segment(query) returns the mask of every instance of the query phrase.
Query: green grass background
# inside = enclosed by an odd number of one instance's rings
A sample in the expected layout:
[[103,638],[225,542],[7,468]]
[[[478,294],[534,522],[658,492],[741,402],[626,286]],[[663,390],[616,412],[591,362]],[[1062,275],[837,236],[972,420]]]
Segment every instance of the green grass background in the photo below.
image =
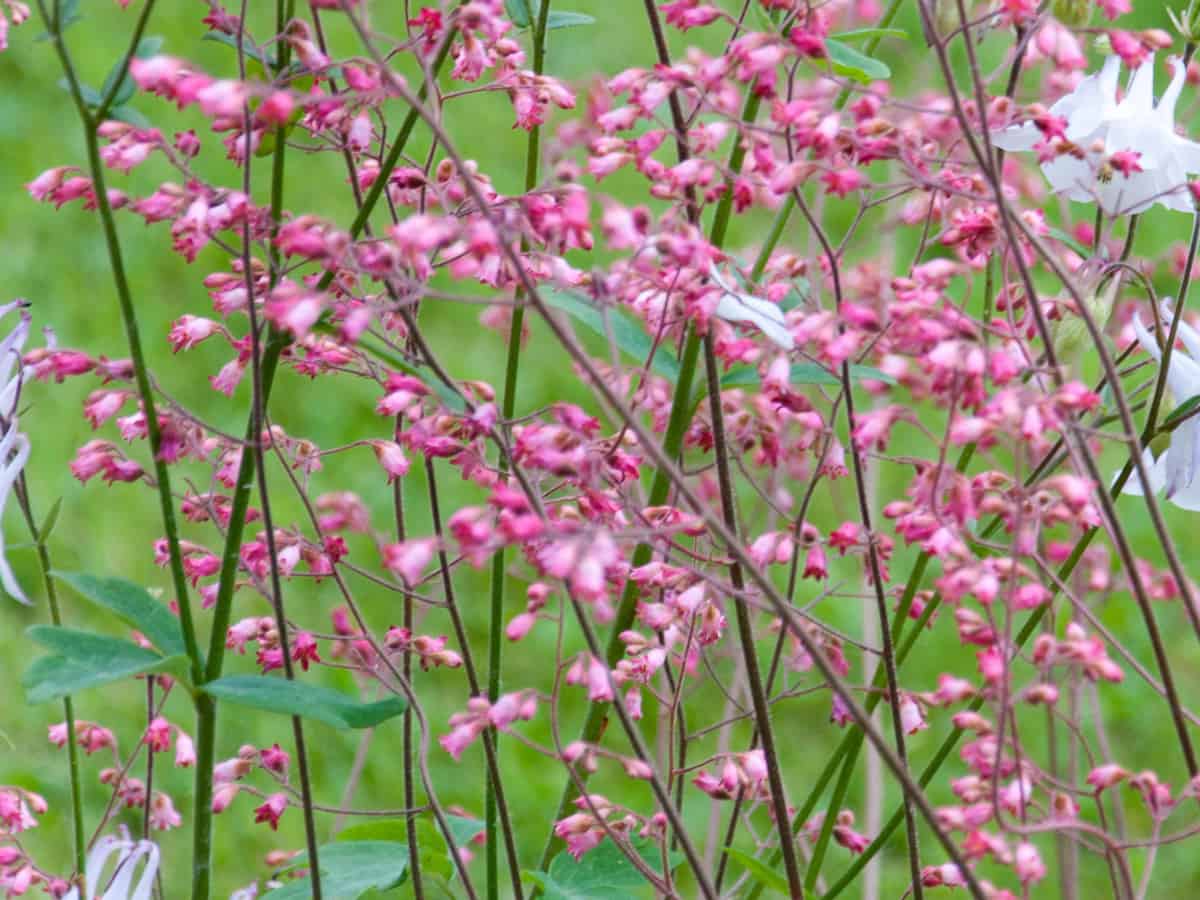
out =
[[[59,212],[30,200],[22,186],[47,167],[83,161],[80,132],[49,44],[32,41],[41,26],[34,20],[11,35],[12,48],[0,58],[0,301],[20,295],[32,300],[36,326],[53,326],[62,345],[112,357],[128,355],[97,218],[75,204]],[[168,582],[152,562],[151,542],[162,532],[151,493],[126,486],[78,485],[66,467],[76,447],[92,437],[80,405],[95,381],[84,377],[59,386],[31,385],[23,425],[35,442],[29,472],[35,506],[43,512],[60,496],[64,505],[51,546],[56,567],[125,577],[159,589]],[[228,357],[215,341],[176,359],[164,339],[170,322],[183,313],[209,314],[210,305],[200,279],[226,262],[211,248],[190,266],[171,253],[168,229],[120,215],[124,253],[154,374],[170,393],[226,432],[242,431],[249,385],[230,402],[207,387],[207,379]],[[19,784],[45,793],[52,810],[24,841],[45,867],[62,872],[70,865],[65,755],[46,743],[46,726],[62,717],[58,705],[26,706],[18,677],[37,652],[23,631],[48,619],[32,552],[15,548],[9,555],[36,603],[31,609],[0,603],[0,656],[11,684],[0,710],[0,783]],[[597,25],[552,33],[547,70],[584,88],[590,75],[648,63],[653,51],[638,0],[577,0],[569,7],[592,14]],[[279,380],[271,413],[287,431],[328,446],[356,438],[386,437],[387,424],[373,412],[374,393],[344,379],[305,380],[287,371]],[[1165,708],[1130,674],[1125,686],[1101,688],[1114,758],[1131,768],[1155,768],[1179,785],[1183,772]],[[452,133],[505,193],[518,193],[523,179],[525,133],[513,130],[508,99],[491,93],[449,105],[446,118]],[[218,897],[266,872],[261,859],[270,849],[302,845],[301,816],[291,811],[276,834],[253,824],[249,796],[217,819],[215,870]],[[561,770],[512,741],[505,743],[504,762],[523,861],[532,866],[545,838],[561,785]],[[434,345],[454,375],[502,382],[503,341],[477,324],[477,308],[431,306],[423,315]],[[794,804],[842,735],[827,725],[827,697],[781,706],[777,719]],[[124,46],[134,18],[106,0],[83,0],[84,19],[69,34],[83,80],[97,86]],[[350,205],[340,158],[288,155],[287,208],[347,221]],[[519,414],[562,399],[589,403],[542,327],[536,324],[522,373]],[[211,72],[230,72],[230,49],[200,40],[202,4],[160,1],[148,31],[166,38],[164,52],[192,59]],[[398,725],[380,727],[354,801],[377,809],[402,805]],[[313,480],[312,491],[359,490],[384,528],[391,498],[365,449],[333,458]],[[77,715],[116,728],[124,749],[134,746],[145,711],[139,690],[112,685],[77,698]],[[139,97],[133,105],[167,133],[194,126],[206,143],[196,168],[217,183],[241,184],[219,145],[193,111],[182,115],[157,98]],[[310,724],[317,797],[336,803],[359,736]],[[944,615],[906,669],[906,686],[932,689],[938,671],[973,668]],[[443,802],[482,814],[482,757],[475,748],[457,766],[435,746],[431,762]],[[221,715],[218,756],[231,756],[241,744],[288,743],[286,720],[226,707]],[[915,40],[885,44],[879,55],[893,67],[899,86],[937,85],[938,81],[911,14],[901,22]],[[1197,658],[1194,639],[1178,606],[1158,607],[1185,698],[1196,702]],[[553,629],[544,629],[505,657],[507,685],[544,684],[553,650]],[[1184,896],[1200,885],[1200,861],[1185,842],[1160,852],[1156,896]],[[423,674],[419,685],[436,734],[462,701],[462,673]],[[293,617],[324,630],[337,599],[332,587],[295,581],[287,589]],[[188,829],[160,835],[166,897],[185,897],[189,875]],[[463,569],[456,585],[481,660],[486,636],[486,577]],[[1187,234],[1187,217],[1155,213],[1144,220],[1136,252],[1154,257]],[[1146,662],[1151,659],[1132,600],[1122,592],[1100,610],[1104,619]],[[877,216],[850,255],[859,260],[893,248],[897,259],[911,258],[913,236],[888,233]],[[128,177],[110,172],[110,183],[141,196],[175,175],[155,158]],[[373,624],[383,628],[401,616],[396,598],[361,582],[354,584]],[[415,467],[405,486],[413,534],[429,533],[424,480]],[[64,591],[67,622],[120,635],[120,627]],[[1126,499],[1121,510],[1142,554],[1159,560],[1141,504]],[[95,780],[103,760],[83,760],[89,829],[97,822],[107,794]],[[843,484],[815,510],[814,520],[825,526],[851,516],[849,487]],[[912,738],[911,752],[918,767],[935,750],[948,726],[947,715],[934,714],[932,728]],[[766,220],[738,217],[728,247],[749,259]],[[884,855],[884,896],[900,896],[906,869],[901,842]],[[1192,572],[1198,571],[1193,519],[1172,509],[1169,520]],[[158,779],[188,816],[192,774],[160,766]],[[449,509],[481,498],[446,467],[440,481]],[[859,602],[834,599],[821,610],[842,628],[859,629]],[[1107,896],[1107,879],[1102,862],[1086,856],[1082,897]],[[649,794],[627,787],[605,767],[595,785],[646,808]],[[281,478],[277,481],[277,522],[297,522],[300,511]],[[715,717],[721,698],[709,689],[692,701],[698,719]],[[574,734],[583,710],[574,691],[564,707],[563,735]],[[710,806],[690,795],[686,815],[702,835]],[[849,221],[851,202],[831,201],[826,213],[835,232]],[[253,32],[267,34],[272,4],[253,4]],[[398,4],[373,4],[384,29],[398,25]],[[637,183],[618,175],[604,189],[633,200]],[[192,716],[179,695],[166,712],[189,730]],[[249,595],[239,597],[235,615],[263,614],[265,608]],[[352,47],[347,30],[327,15],[334,46]],[[25,540],[14,509],[5,527],[10,544]],[[1132,831],[1146,827],[1136,802],[1125,798]],[[804,247],[809,239],[793,221],[783,243]],[[688,34],[688,41],[713,47],[718,35],[712,29]],[[891,568],[901,582],[913,554],[901,550]],[[835,847],[825,872],[836,876],[846,853]],[[256,196],[264,203],[266,164],[257,163]],[[1022,723],[1031,746],[1040,746],[1037,720]],[[1141,24],[1166,25],[1162,11],[1146,9]],[[424,630],[442,634],[450,624],[434,613]],[[231,657],[228,671],[252,671],[253,660]],[[880,495],[896,496],[903,485],[889,474]],[[512,580],[510,615],[516,611],[524,581]],[[541,741],[549,739],[544,716],[528,730]],[[952,801],[942,778],[932,790],[936,802]],[[928,456],[935,450],[911,438],[907,452]],[[212,541],[211,532],[186,524],[187,537]],[[359,561],[374,563],[369,546],[352,544]],[[349,680],[323,673],[324,682],[350,690]],[[927,863],[942,861],[926,833]],[[1036,895],[1055,896],[1053,873]],[[413,144],[413,157],[424,158],[425,137]],[[397,124],[404,110],[392,105],[388,122]],[[204,472],[184,466],[175,481]],[[848,804],[862,809],[857,785]],[[117,820],[138,827],[131,811]],[[996,39],[984,47],[998,61]],[[889,785],[888,811],[899,794]],[[1053,866],[1052,845],[1039,841]],[[687,43],[672,35],[677,53]]]

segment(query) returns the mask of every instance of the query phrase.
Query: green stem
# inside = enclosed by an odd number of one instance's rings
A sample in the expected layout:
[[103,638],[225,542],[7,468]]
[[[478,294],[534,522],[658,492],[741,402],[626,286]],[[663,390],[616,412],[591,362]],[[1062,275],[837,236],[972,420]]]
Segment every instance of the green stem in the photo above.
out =
[[[207,665],[203,680],[213,680],[221,676],[225,651],[225,638],[231,618],[232,602],[247,511],[254,480],[254,462],[251,454],[243,452],[232,497],[231,514],[222,556]],[[194,840],[193,900],[206,900],[210,890],[212,770],[215,759],[215,700],[202,692],[197,699],[198,724],[196,741],[197,755],[195,790],[197,818]],[[420,114],[411,108],[402,123],[395,140],[349,229],[352,240],[356,239],[363,231],[388,182],[389,176],[399,162]],[[263,350],[261,366],[262,404],[267,409],[280,355],[289,342],[285,335],[271,333]],[[432,63],[432,77],[436,78],[449,53],[450,40],[448,36]],[[322,291],[332,282],[333,274],[327,271],[317,287]],[[254,439],[251,413],[246,430],[246,442]],[[426,97],[429,87],[423,83],[419,95]]]
[[[86,845],[75,721],[72,696],[63,697],[64,716],[67,732],[66,744],[72,817],[72,825],[75,877],[82,880],[85,872]],[[48,602],[51,621],[55,626],[62,626],[61,610],[55,582],[51,576],[52,566],[46,541],[50,535],[42,534],[36,522],[25,476],[21,474],[18,479],[15,492],[27,526],[37,550],[39,565]]]
[[[503,547],[493,557],[490,578],[490,621],[488,647],[488,699],[494,702],[500,696],[505,595],[506,552]],[[514,414],[522,347],[522,334],[524,327],[524,307],[518,302],[513,311],[508,340],[505,376],[501,410],[503,428],[512,420]],[[498,816],[495,786],[489,776],[485,789],[486,885],[488,898],[497,898],[499,891],[499,842],[497,838]],[[538,76],[544,72],[546,40],[551,0],[542,0],[532,36],[533,72]],[[539,180],[541,126],[536,124],[529,131],[527,142],[524,190],[528,193],[536,188]],[[502,456],[499,467],[501,479],[508,474],[508,459]],[[499,753],[499,732],[494,737],[495,753]]]
[[[664,453],[671,458],[677,457],[681,449],[683,437],[690,419],[689,397],[700,351],[701,339],[689,325],[663,447]],[[630,580],[626,586],[616,613],[605,657],[610,669],[624,656],[624,645],[617,636],[632,625],[639,588]],[[606,721],[606,707],[602,704],[590,704],[580,740],[592,744],[599,739]],[[666,502],[671,483],[670,473],[661,466],[655,473],[649,496],[648,506],[659,506]],[[574,782],[568,781],[563,791],[555,818],[556,822],[566,815],[576,794]],[[637,544],[632,557],[631,567],[635,569],[650,562],[653,552],[651,543]],[[538,867],[545,872],[554,854],[564,845],[552,832]],[[586,773],[579,771],[578,778],[583,779]]]

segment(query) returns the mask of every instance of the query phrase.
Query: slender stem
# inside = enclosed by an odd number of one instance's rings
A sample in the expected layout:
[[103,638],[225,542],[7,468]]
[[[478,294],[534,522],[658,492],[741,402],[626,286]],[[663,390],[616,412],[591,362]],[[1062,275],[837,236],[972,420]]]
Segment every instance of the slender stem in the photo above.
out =
[[[780,824],[780,844],[791,897],[803,898],[805,888],[812,889],[813,883],[802,884],[795,843],[785,824],[789,819],[788,808],[768,705],[755,648],[754,634],[746,604],[743,599],[745,584],[740,564],[735,560],[729,565],[730,577],[735,593],[733,600],[744,669],[751,696],[756,727],[767,767],[774,821]],[[721,511],[727,528],[735,534],[738,530],[734,491],[730,475],[720,388],[720,377],[711,336],[704,338],[705,367],[708,387],[710,416],[721,501]]]
[[[42,0],[37,1],[64,71],[83,130],[93,194],[101,223],[134,374],[134,380],[145,421],[168,550],[173,589],[178,602],[182,633],[193,679],[199,680],[202,664],[197,642],[189,595],[179,547],[178,530],[169,470],[161,453],[162,433],[140,334],[140,330],[131,290],[125,270],[123,253],[107,191],[103,164],[100,155],[95,121],[89,112],[62,35],[52,24]],[[154,0],[147,0],[147,6],[153,6]]]
[[[883,665],[887,683],[887,694],[891,710],[897,758],[907,767],[907,753],[900,711],[900,699],[891,631],[888,624],[888,610],[867,492],[861,456],[851,440],[851,456],[860,520],[866,534],[868,559],[880,625]],[[793,192],[797,204],[823,249],[830,267],[836,307],[840,314],[843,303],[840,270],[836,253],[823,229],[808,208],[798,190]],[[906,795],[903,803],[904,807],[913,900],[923,900],[917,826],[911,802]],[[855,427],[854,400],[848,359],[842,363],[840,375],[849,431],[852,435]],[[816,883],[823,855],[815,851],[806,878],[806,886],[811,889]],[[821,838],[828,842],[827,834],[831,831],[836,811],[836,804],[828,810],[822,826]]]
[[[410,878],[413,891],[414,900],[424,900],[424,887],[422,877],[418,835],[416,827],[415,802],[414,746],[413,739],[413,712],[411,703],[406,705],[402,723],[402,756],[404,795],[406,833],[409,855]],[[396,479],[393,483],[393,502],[397,541],[406,540],[406,530],[402,479]],[[410,591],[404,593],[403,626],[411,635],[413,627],[413,599]],[[411,684],[412,664],[412,650],[406,650],[402,657],[402,676],[405,684]],[[401,427],[401,418],[397,417],[396,427],[397,437]]]
[[[426,456],[425,463],[432,525],[439,544],[439,564],[446,604],[455,633],[471,695],[479,696],[483,693],[475,665],[466,628],[457,602],[444,541],[436,474],[432,457]],[[515,840],[499,770],[494,740],[494,732],[488,728],[482,736],[489,781],[494,785],[494,796],[509,866],[509,873],[514,895],[518,900],[524,895]]]
[[[491,570],[487,697],[494,703],[500,695],[502,676],[501,670],[506,584],[506,549],[502,548],[493,556]],[[524,325],[524,307],[519,303],[513,308],[508,341],[505,376],[501,407],[502,422],[505,428],[514,416]],[[485,796],[485,815],[487,882],[488,898],[497,898],[499,890],[498,842],[496,838],[497,820],[496,791],[489,776]],[[552,0],[541,0],[532,37],[533,71],[536,76],[544,72],[547,28]],[[524,189],[526,193],[534,190],[538,185],[541,153],[541,124],[535,124],[528,133]],[[500,462],[500,478],[506,478],[508,467],[506,458]],[[498,753],[499,733],[494,738]]]
[[[231,512],[222,554],[207,663],[203,680],[213,680],[221,676],[225,652],[225,637],[231,620],[233,595],[240,561],[240,552],[256,465],[251,455],[243,452],[232,494]],[[210,889],[212,768],[215,761],[215,698],[202,692],[196,699],[198,720],[196,740],[197,758],[195,789],[197,823],[194,832],[194,865],[193,900],[207,900]],[[409,109],[375,181],[364,197],[349,230],[352,239],[357,238],[363,231],[388,182],[390,174],[398,164],[419,117],[415,110]],[[271,332],[261,353],[260,374],[263,408],[268,409],[274,377],[280,357],[288,342],[286,335]],[[436,77],[449,53],[452,31],[446,37],[431,66],[431,76]],[[247,423],[245,438],[247,444],[254,440],[252,413]],[[322,290],[332,282],[333,272],[326,272],[317,286]],[[423,83],[418,94],[422,98],[428,94],[428,83]],[[279,195],[281,183],[272,185],[273,195]]]
[[[1162,356],[1142,437],[1143,444],[1148,442],[1156,432],[1161,405],[1167,387],[1167,377],[1191,283],[1191,272],[1196,260],[1198,245],[1200,241],[1200,211],[1193,214],[1193,224],[1186,262],[1167,337],[1162,350]],[[1181,402],[1190,398],[1178,397],[1175,402]],[[1157,309],[1153,312],[1157,320],[1160,314]]]
[[[68,736],[66,744],[72,819],[73,855],[76,878],[82,879],[85,872],[86,843],[82,803],[82,789],[80,780],[78,746],[76,738],[74,709],[72,696],[63,697],[64,717]],[[26,479],[23,472],[17,479],[15,493],[26,524],[36,548],[44,588],[47,598],[51,621],[56,626],[62,626],[62,618],[56,583],[50,574],[53,570],[47,544],[49,535],[42,534],[36,522]]]
[[[659,806],[666,818],[696,879],[699,892],[706,900],[716,900],[717,895],[706,872],[699,854],[686,829],[659,775],[650,764],[650,756],[643,736],[631,717],[612,679],[611,669],[605,675],[614,698],[610,705],[617,716],[638,759],[650,766],[649,782]],[[598,656],[600,647],[594,631],[578,599],[571,590],[567,589],[567,594],[571,602],[589,651],[594,656]]]
[[127,77],[130,64],[135,55],[144,33],[156,0],[148,0],[144,4],[134,27],[127,51],[116,68],[118,73],[110,88],[102,98],[93,115],[93,121],[99,123],[104,121],[114,102],[116,94]]
[[[247,311],[251,349],[252,401],[250,453],[253,457],[266,544],[272,605],[285,678],[289,681],[295,680],[275,535],[263,444],[267,418],[263,378],[261,333],[257,305],[254,301],[254,273],[251,256],[251,228],[248,216],[243,228],[242,263],[248,300]],[[291,718],[302,804],[311,892],[314,900],[320,900],[323,895],[308,754],[302,718],[294,713]],[[283,126],[277,126],[275,133],[271,203],[272,240],[281,219],[286,136]],[[241,78],[245,80],[244,27],[247,0],[243,0],[239,21],[238,60]],[[291,14],[291,0],[281,0],[277,5],[277,26],[281,34]],[[252,195],[251,166],[252,154],[247,153],[243,165],[243,191],[248,197]],[[272,242],[271,257],[271,284],[277,280],[278,252]],[[287,67],[288,44],[280,44],[280,68]],[[248,135],[251,128],[251,114],[248,104],[244,112],[244,129]]]

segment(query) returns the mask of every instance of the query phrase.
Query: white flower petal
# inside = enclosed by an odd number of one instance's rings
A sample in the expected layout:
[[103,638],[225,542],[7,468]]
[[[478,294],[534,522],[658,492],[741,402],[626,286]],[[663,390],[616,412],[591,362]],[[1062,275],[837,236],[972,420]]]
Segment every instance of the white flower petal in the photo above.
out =
[[990,138],[992,145],[1000,150],[1017,152],[1024,151],[1032,151],[1037,143],[1042,140],[1042,132],[1031,122],[1026,122],[998,131],[991,132]]
[[714,312],[717,317],[732,322],[747,322],[756,326],[772,341],[785,350],[793,350],[795,343],[794,338],[787,327],[783,311],[776,304],[750,295],[730,292],[723,295]]
[[[1181,319],[1178,329],[1178,335],[1191,357],[1200,360],[1200,333],[1188,324],[1186,320]],[[1163,321],[1169,324],[1174,316],[1173,304],[1171,298],[1164,298],[1160,304],[1161,312]]]
[[[1151,493],[1157,494],[1163,490],[1166,478],[1165,472],[1166,454],[1155,460],[1149,448],[1143,450],[1142,459],[1150,480]],[[1122,491],[1123,495],[1134,496],[1144,496],[1145,492],[1136,468],[1134,468]]]
[[1193,418],[1176,428],[1172,433],[1166,457],[1165,476],[1165,489],[1167,498],[1170,499],[1183,490],[1191,486],[1194,481],[1200,452],[1200,419]]
[[[118,864],[118,871],[107,891],[103,895],[102,900],[150,900],[152,888],[159,861],[159,848],[150,841],[140,841],[127,852],[123,854]],[[136,889],[132,887],[133,878],[138,864],[144,857],[144,863]]]
[[1135,312],[1132,319],[1132,323],[1137,340],[1142,349],[1149,354],[1157,361],[1161,362],[1161,350],[1153,334],[1149,332],[1141,321],[1139,313]]
[[1126,95],[1117,108],[1118,112],[1135,113],[1148,113],[1154,109],[1154,54],[1150,54],[1144,62],[1131,75]]
[[1173,58],[1174,70],[1171,81],[1161,97],[1155,107],[1155,113],[1169,129],[1173,129],[1176,106],[1186,79],[1186,67],[1179,58]]

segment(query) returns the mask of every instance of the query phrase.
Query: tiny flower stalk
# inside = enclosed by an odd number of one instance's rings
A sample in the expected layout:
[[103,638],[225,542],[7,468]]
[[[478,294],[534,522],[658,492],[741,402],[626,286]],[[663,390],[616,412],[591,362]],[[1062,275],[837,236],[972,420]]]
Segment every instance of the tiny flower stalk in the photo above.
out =
[[[506,551],[502,549],[494,555],[491,568],[487,695],[493,703],[499,698],[502,687],[502,624],[505,616],[506,570]],[[506,427],[514,417],[524,329],[524,307],[519,301],[513,310],[508,341],[501,411],[502,420]],[[486,784],[485,802],[486,860],[486,887],[490,900],[499,896],[499,863],[498,858],[496,786],[490,774]],[[541,0],[532,32],[532,70],[535,77],[544,74],[547,29],[552,0]],[[529,129],[526,148],[524,191],[528,194],[538,187],[541,152],[541,122],[536,122]],[[507,476],[507,458],[502,458],[499,469],[501,479]],[[499,754],[499,742],[497,734],[494,739],[494,753]]]

